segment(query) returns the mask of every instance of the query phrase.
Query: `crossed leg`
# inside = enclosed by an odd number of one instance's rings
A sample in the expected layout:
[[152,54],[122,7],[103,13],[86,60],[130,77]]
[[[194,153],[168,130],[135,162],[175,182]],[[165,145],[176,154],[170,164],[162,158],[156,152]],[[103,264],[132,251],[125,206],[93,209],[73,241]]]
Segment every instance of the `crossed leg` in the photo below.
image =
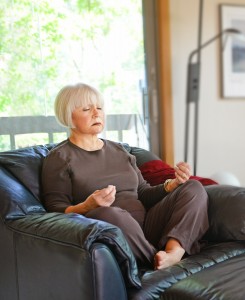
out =
[[144,228],[144,232],[137,221],[125,210],[118,207],[101,207],[93,210],[86,214],[87,217],[105,221],[117,226],[122,230],[134,254],[136,259],[140,264],[145,265],[153,264],[155,269],[162,269],[172,265],[180,261],[185,253],[192,254],[199,251],[199,240],[206,231],[208,227],[207,204],[207,193],[199,182],[191,180],[171,193],[148,211],[145,221]]
[[208,219],[207,210],[208,196],[202,185],[198,181],[190,180],[179,187],[150,209],[147,213],[144,226],[144,232],[147,240],[159,250],[154,257],[154,265],[155,269],[161,269],[172,265],[180,261],[185,253],[192,254],[199,252],[200,248],[199,241],[208,228]]

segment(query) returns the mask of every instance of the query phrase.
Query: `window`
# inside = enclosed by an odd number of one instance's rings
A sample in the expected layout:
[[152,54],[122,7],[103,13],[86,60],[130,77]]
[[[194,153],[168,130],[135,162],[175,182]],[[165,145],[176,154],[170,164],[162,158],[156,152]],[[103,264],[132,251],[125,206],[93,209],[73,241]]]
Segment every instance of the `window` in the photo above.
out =
[[[143,113],[142,92],[145,88],[145,61],[142,16],[142,4],[140,0],[126,0],[122,1],[106,0],[41,0],[37,1],[29,0],[1,0],[0,7],[0,34],[1,38],[0,55],[0,149],[5,150],[15,147],[22,147],[34,144],[48,143],[52,133],[51,141],[58,142],[66,138],[66,133],[53,125],[53,101],[60,88],[69,83],[86,82],[97,87],[105,96],[108,119],[104,137],[128,143],[133,146],[148,148],[148,129],[143,120]],[[43,131],[48,125],[51,132]]]

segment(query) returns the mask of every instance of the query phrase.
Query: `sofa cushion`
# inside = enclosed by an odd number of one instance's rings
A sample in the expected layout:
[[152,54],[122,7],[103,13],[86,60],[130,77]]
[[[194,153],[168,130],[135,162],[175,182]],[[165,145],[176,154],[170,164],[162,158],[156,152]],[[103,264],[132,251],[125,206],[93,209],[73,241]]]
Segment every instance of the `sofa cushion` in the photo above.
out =
[[0,153],[0,164],[18,179],[33,195],[36,199],[40,201],[40,183],[41,167],[43,159],[47,154],[49,150],[47,146],[35,146],[31,147],[25,148]]
[[218,242],[238,240],[245,240],[245,188],[239,187],[219,185],[215,185],[211,186],[205,187],[209,197],[209,208],[208,210],[210,227],[205,237],[208,241]]
[[245,266],[245,253],[240,255],[232,258],[222,262],[214,266],[210,267],[184,279],[171,286],[170,288],[166,290],[161,299],[167,300],[180,299],[196,300],[217,299],[229,299],[244,300],[244,290],[245,274],[244,270]]
[[144,149],[142,148],[136,147],[133,147],[129,148],[125,148],[126,150],[136,157],[136,161],[137,165],[139,168],[144,164],[148,162],[157,160],[161,161],[159,157],[152,152]]
[[[188,278],[194,278],[195,274],[199,274],[201,275],[204,270],[215,269],[221,262],[227,263],[232,260],[245,255],[245,242],[226,242],[218,244],[210,245],[202,250],[200,253],[186,257],[174,265],[157,271],[148,270],[142,274],[141,280],[142,284],[142,289],[139,290],[131,289],[128,294],[130,299],[137,300],[148,299],[146,300],[160,299],[164,299],[165,294],[168,290],[173,288],[184,280],[188,281]],[[175,299],[188,300],[193,298],[184,297],[184,294],[169,298],[171,300]],[[236,273],[235,269],[239,266],[235,263],[234,269],[232,266],[233,276]],[[195,297],[194,299],[199,299],[199,297]],[[219,299],[221,298],[211,298],[213,299]],[[216,278],[211,276],[214,280]],[[210,298],[203,298],[206,299],[212,299]]]

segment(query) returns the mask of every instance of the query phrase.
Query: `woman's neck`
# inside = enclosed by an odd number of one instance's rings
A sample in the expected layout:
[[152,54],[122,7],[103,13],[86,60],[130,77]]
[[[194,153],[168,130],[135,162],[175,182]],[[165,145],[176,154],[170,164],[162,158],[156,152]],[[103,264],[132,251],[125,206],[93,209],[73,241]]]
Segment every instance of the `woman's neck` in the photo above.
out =
[[104,143],[101,139],[99,139],[97,135],[88,135],[90,136],[82,135],[78,135],[71,132],[71,134],[69,138],[70,141],[77,146],[87,151],[93,151],[101,149],[103,147]]

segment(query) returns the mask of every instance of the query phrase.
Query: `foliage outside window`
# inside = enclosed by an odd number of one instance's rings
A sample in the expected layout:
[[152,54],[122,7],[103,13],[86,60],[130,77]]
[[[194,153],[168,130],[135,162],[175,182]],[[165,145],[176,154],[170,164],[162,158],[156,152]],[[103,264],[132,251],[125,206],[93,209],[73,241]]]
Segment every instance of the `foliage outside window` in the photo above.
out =
[[[131,0],[118,1],[110,0],[17,0],[1,0],[0,9],[0,117],[38,115],[53,115],[53,104],[55,96],[61,87],[69,83],[86,82],[97,87],[105,95],[107,114],[119,114],[124,113],[141,114],[139,81],[144,75],[144,59],[141,0]],[[0,142],[4,143],[3,138]]]

